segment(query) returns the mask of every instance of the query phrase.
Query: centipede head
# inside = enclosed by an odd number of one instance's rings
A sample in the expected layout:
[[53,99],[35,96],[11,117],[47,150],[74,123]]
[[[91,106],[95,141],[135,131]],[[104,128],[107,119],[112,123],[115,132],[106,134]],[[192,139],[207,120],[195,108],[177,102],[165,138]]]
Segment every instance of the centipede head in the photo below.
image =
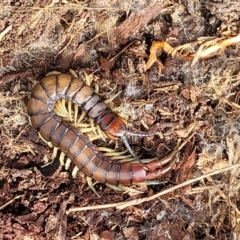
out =
[[138,133],[132,132],[127,130],[127,123],[126,119],[120,117],[116,114],[112,113],[108,115],[109,119],[104,119],[101,124],[102,124],[102,130],[105,126],[106,131],[105,132],[106,135],[111,139],[117,140],[120,137],[123,142],[125,146],[128,150],[131,155],[138,161],[144,165],[139,158],[133,151],[130,146],[126,137],[127,136],[135,136],[142,137],[152,135],[153,133],[146,132],[142,132]]
[[127,131],[127,126],[126,128],[127,123],[125,119],[118,116],[109,124],[107,131],[105,131],[105,134],[110,138],[115,140],[125,135]]

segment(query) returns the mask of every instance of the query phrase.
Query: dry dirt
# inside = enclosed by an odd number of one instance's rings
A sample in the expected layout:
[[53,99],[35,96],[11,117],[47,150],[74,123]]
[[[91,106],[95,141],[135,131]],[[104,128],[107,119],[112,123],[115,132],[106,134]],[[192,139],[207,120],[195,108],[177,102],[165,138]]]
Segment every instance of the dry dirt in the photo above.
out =
[[[152,41],[166,41],[174,47],[193,42],[202,37],[224,38],[240,34],[240,4],[237,0],[127,1],[36,0],[1,0],[0,7],[0,143],[0,239],[99,239],[132,240],[145,239],[149,240],[210,239],[240,239],[240,199],[239,194],[240,132],[240,51],[238,43],[228,47],[216,56],[206,59],[198,59],[195,63],[158,51],[157,56],[163,63],[164,69],[160,72],[156,63],[148,71],[144,71],[144,66],[149,57],[149,52]],[[128,115],[129,128],[133,131],[155,131],[161,134],[144,138],[129,138],[130,146],[142,157],[164,157],[172,151],[178,140],[186,144],[179,152],[179,160],[172,170],[163,177],[164,184],[138,188],[145,192],[141,194],[123,193],[109,188],[99,182],[95,186],[100,198],[89,189],[85,178],[80,172],[77,178],[73,179],[70,172],[60,168],[58,158],[51,164],[43,168],[46,163],[51,161],[52,150],[41,140],[29,124],[26,107],[33,87],[46,73],[54,70],[65,72],[72,69],[81,76],[85,73],[93,75],[94,81],[99,87],[100,95],[105,99],[121,91],[120,95],[114,100],[114,106],[121,106],[120,110]],[[152,201],[132,202],[124,208],[108,207],[72,212],[73,207],[86,207],[140,200],[146,197],[152,197]],[[108,141],[101,144],[122,150],[125,146],[119,141],[114,142]],[[197,51],[190,43],[189,51]],[[169,193],[161,195],[164,190]]]

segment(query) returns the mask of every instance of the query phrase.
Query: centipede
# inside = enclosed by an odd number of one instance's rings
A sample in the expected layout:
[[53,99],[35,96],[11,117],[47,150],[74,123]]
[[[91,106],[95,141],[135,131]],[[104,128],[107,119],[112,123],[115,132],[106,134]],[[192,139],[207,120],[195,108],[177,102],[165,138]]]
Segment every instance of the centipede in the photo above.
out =
[[178,146],[167,156],[143,164],[140,160],[134,163],[114,161],[104,155],[90,139],[78,129],[62,119],[54,110],[55,103],[62,98],[72,102],[81,108],[110,139],[122,139],[126,147],[133,157],[139,160],[128,143],[126,136],[148,136],[149,133],[137,133],[129,131],[127,127],[127,120],[112,111],[96,92],[81,79],[70,73],[60,73],[46,76],[39,81],[33,88],[27,107],[30,125],[36,130],[41,138],[46,142],[50,143],[53,147],[58,149],[71,160],[72,163],[89,178],[92,178],[98,182],[112,186],[128,186],[148,183],[160,177],[170,171],[176,162],[178,157]]

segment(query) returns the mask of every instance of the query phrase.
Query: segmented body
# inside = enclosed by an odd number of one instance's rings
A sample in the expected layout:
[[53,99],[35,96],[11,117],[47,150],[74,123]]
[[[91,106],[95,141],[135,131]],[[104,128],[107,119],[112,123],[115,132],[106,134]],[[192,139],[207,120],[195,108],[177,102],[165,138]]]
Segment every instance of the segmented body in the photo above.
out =
[[116,113],[112,112],[96,93],[81,80],[69,74],[60,74],[58,75],[51,75],[44,78],[34,87],[27,109],[32,127],[37,130],[43,139],[47,142],[51,142],[54,147],[58,148],[71,159],[74,164],[86,175],[102,183],[118,186],[119,184],[128,186],[133,184],[142,183],[149,180],[156,179],[170,170],[175,161],[174,159],[177,151],[162,159],[150,162],[145,165],[140,164],[120,163],[116,161],[112,161],[103,155],[89,139],[78,130],[62,120],[53,110],[56,101],[63,98],[71,101],[77,104],[83,110],[87,112],[89,117],[93,119],[107,135],[114,137],[123,135],[126,130],[126,125],[124,119],[120,118]]

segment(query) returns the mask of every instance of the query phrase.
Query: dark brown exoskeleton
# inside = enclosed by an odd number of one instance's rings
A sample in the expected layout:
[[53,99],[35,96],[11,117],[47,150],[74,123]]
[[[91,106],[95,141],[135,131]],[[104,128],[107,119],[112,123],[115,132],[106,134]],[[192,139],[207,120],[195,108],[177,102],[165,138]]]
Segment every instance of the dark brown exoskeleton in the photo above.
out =
[[121,137],[131,154],[135,156],[126,140],[126,135],[146,136],[149,133],[133,133],[127,130],[126,124],[126,120],[120,117],[109,108],[93,90],[81,80],[70,74],[61,74],[57,75],[51,75],[44,78],[34,87],[27,108],[32,127],[37,130],[43,139],[47,142],[51,142],[54,147],[58,148],[71,159],[74,164],[86,175],[102,183],[106,183],[116,186],[120,184],[128,186],[132,184],[142,183],[158,178],[170,170],[176,161],[177,150],[175,150],[167,157],[144,164],[139,163],[135,164],[125,163],[120,163],[116,161],[112,161],[103,155],[89,139],[78,130],[62,120],[53,110],[56,101],[63,98],[71,101],[77,104],[83,111],[87,112],[88,116],[94,120],[106,134],[109,137],[113,139]]

